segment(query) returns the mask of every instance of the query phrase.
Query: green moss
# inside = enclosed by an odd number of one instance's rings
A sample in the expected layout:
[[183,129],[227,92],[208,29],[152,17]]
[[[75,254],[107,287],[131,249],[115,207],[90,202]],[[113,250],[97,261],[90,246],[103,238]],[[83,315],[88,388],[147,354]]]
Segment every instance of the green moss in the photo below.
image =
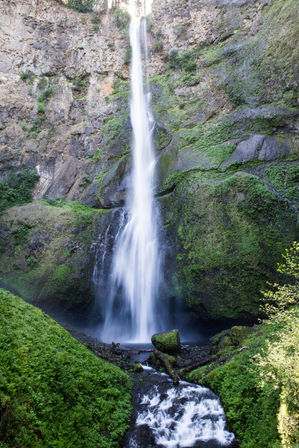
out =
[[0,439],[7,447],[22,446],[23,448],[56,447],[66,448],[70,446],[116,448],[120,446],[122,437],[129,424],[131,407],[130,402],[131,383],[127,375],[118,368],[97,358],[49,317],[40,311],[7,292],[0,290],[0,344],[3,348],[0,352],[0,404],[1,416]]
[[166,353],[170,354],[174,353],[175,354],[179,352],[180,350],[180,339],[178,330],[173,330],[169,332],[160,333],[153,335],[151,339],[153,345],[159,350]]
[[128,116],[128,111],[125,111],[116,116],[111,117],[107,119],[106,120],[101,132],[103,136],[104,138],[105,136],[105,143],[107,146],[111,145],[114,140],[119,137],[125,141],[125,139],[122,135],[121,131],[124,131],[126,122],[127,122]]
[[268,177],[271,184],[275,189],[277,191],[285,197],[292,201],[296,202],[299,201],[299,193],[298,189],[299,179],[299,162],[293,162],[292,164],[284,165],[273,165],[266,169],[265,173]]
[[113,14],[113,20],[115,24],[118,29],[123,31],[127,31],[129,24],[130,20],[130,16],[127,11],[120,9],[116,9]]
[[9,209],[3,216],[0,228],[1,241],[0,266],[0,276],[3,283],[18,292],[24,299],[38,303],[47,300],[47,304],[55,302],[62,308],[75,308],[86,309],[91,301],[91,289],[90,280],[93,268],[93,260],[90,254],[90,246],[98,231],[98,226],[106,211],[90,208],[78,202],[68,202],[61,199],[54,201],[51,206],[47,201]]
[[181,294],[185,297],[191,309],[201,314],[203,310],[211,317],[216,318],[228,317],[236,318],[245,313],[257,314],[260,291],[264,286],[267,280],[271,280],[276,276],[274,260],[278,260],[283,248],[288,245],[296,233],[296,218],[286,203],[281,202],[279,197],[267,189],[263,182],[254,176],[243,173],[229,174],[214,173],[180,173],[176,175],[176,181],[181,180],[165,208],[171,207],[172,216],[169,220],[168,231],[176,233],[178,237],[177,274],[179,283],[182,287]]
[[198,65],[195,59],[199,51],[196,47],[195,49],[187,50],[180,52],[174,49],[169,52],[165,57],[165,61],[167,62],[167,68],[173,70],[178,69],[182,69],[188,72],[194,72],[197,68]]
[[127,102],[128,97],[130,93],[130,82],[128,81],[118,80],[114,82],[113,87],[113,92],[109,95],[104,98],[108,102],[116,100],[122,98]]

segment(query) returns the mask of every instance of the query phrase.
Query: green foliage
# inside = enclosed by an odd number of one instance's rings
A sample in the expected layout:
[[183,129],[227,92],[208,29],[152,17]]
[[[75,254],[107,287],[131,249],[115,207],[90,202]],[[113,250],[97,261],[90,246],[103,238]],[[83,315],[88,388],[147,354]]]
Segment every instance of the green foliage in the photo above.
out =
[[33,72],[29,71],[27,72],[23,72],[23,70],[20,74],[20,79],[24,81],[29,80],[30,84],[33,84],[33,82],[36,76]]
[[127,31],[130,21],[130,16],[127,11],[120,9],[116,9],[113,14],[113,21],[119,30],[126,31]]
[[37,85],[37,88],[41,90],[45,89],[48,83],[46,78],[42,77],[39,81]]
[[294,162],[285,166],[283,165],[272,165],[265,170],[265,174],[268,176],[272,186],[280,193],[285,197],[292,201],[297,202],[299,201],[299,192],[298,188],[299,182],[299,162]]
[[148,14],[146,17],[146,28],[149,33],[152,29],[153,25],[152,17],[152,14]]
[[73,338],[52,319],[36,308],[7,292],[0,290],[0,355],[0,445],[7,447],[38,448],[47,447],[51,448],[86,447],[116,448],[120,446],[122,437],[129,424],[131,407],[130,400],[131,383],[127,375],[118,368],[96,357]]
[[128,113],[126,110],[124,113],[105,119],[105,123],[102,129],[102,134],[105,138],[105,143],[106,145],[110,145],[113,141],[117,137],[121,138],[122,136],[121,131],[123,131],[125,126],[125,124],[128,118]]
[[128,65],[129,63],[130,65],[132,55],[132,51],[131,46],[128,46],[126,50],[124,60],[124,64]]
[[67,6],[71,8],[80,12],[88,12],[92,11],[93,3],[94,5],[94,0],[68,0],[67,2]]
[[[241,350],[233,348],[229,356],[221,359],[221,363],[215,362],[207,366],[199,368],[188,375],[188,380],[202,384],[212,388],[219,395],[225,410],[230,426],[241,441],[240,448],[254,448],[258,447],[271,448],[280,446],[278,429],[280,408],[283,401],[282,395],[284,383],[281,374],[279,379],[267,372],[267,360],[270,355],[269,349],[277,345],[285,333],[290,334],[295,331],[298,345],[298,332],[299,314],[298,310],[284,313],[285,320],[274,320],[272,326],[264,324],[256,328],[255,332],[242,342]],[[294,370],[298,365],[294,358],[294,346],[284,345],[285,366],[293,365],[289,375],[293,391],[292,398],[295,391],[294,385],[296,376]]]
[[21,72],[20,75],[20,79],[22,80],[26,80],[28,77],[28,73],[26,72]]
[[50,199],[42,200],[41,203],[61,208],[65,208],[67,210],[72,212],[74,216],[78,217],[81,223],[91,223],[96,213],[100,213],[102,210],[96,210],[89,207],[78,201],[66,201],[65,198],[58,198],[54,199]]
[[266,304],[263,308],[269,319],[253,329],[246,327],[235,327],[218,334],[212,339],[214,348],[214,361],[208,365],[195,370],[188,375],[188,379],[211,387],[220,397],[226,411],[228,419],[233,430],[241,439],[241,448],[253,448],[260,446],[267,448],[277,447],[294,448],[299,435],[297,423],[297,419],[299,408],[298,390],[299,382],[298,376],[299,362],[297,354],[299,339],[299,309],[298,305],[299,291],[299,243],[294,242],[290,249],[286,250],[282,257],[284,261],[278,264],[278,272],[285,275],[288,282],[282,286],[276,284],[270,285],[272,289],[263,293]]
[[72,83],[74,87],[78,90],[80,90],[87,87],[89,82],[87,77],[83,77],[78,76],[70,81],[72,82]]
[[289,277],[294,282],[281,285],[275,283],[272,285],[272,289],[263,292],[263,299],[265,303],[262,307],[263,310],[269,318],[273,318],[276,314],[280,314],[291,305],[298,304],[299,300],[299,242],[294,242],[290,249],[287,249],[283,255],[284,262],[278,264],[278,272]]
[[163,49],[163,42],[162,40],[159,40],[155,41],[152,45],[152,51],[155,53],[161,53]]
[[182,79],[182,84],[186,85],[187,86],[192,86],[197,85],[200,81],[200,76],[192,73],[187,73],[189,74],[184,75]]
[[[37,136],[41,131],[41,126],[42,126],[45,119],[45,111],[46,113],[45,105],[48,100],[52,94],[53,94],[54,90],[53,86],[50,86],[40,94],[37,99],[38,101],[38,116],[34,119],[33,123],[28,130],[28,135],[33,134],[34,137],[38,137]],[[39,83],[39,88],[42,89],[47,85],[43,82],[43,78],[42,78]]]
[[[298,375],[299,367],[298,355],[299,333],[299,326],[298,307],[295,307],[286,312],[282,311],[276,311],[275,315],[271,315],[270,319],[265,325],[269,326],[270,331],[275,332],[278,324],[283,325],[283,332],[279,333],[279,338],[273,342],[268,340],[264,349],[255,356],[255,360],[261,372],[261,387],[266,388],[268,382],[272,383],[274,387],[280,390],[280,403],[278,415],[278,430],[282,443],[283,448],[294,448],[299,438],[298,418],[299,406],[299,399],[298,395],[299,381]],[[297,302],[298,300],[298,278],[297,280]],[[279,301],[285,303],[285,299]]]
[[174,49],[173,48],[165,57],[166,62],[167,60],[167,67],[174,70],[177,69],[182,69],[188,72],[192,72],[196,70],[197,68],[197,62],[194,60],[198,54],[198,50],[196,49],[182,51],[180,54],[178,50]]
[[32,190],[39,177],[36,172],[30,169],[27,169],[22,171],[10,174],[6,180],[0,181],[0,212],[7,208],[15,205],[19,205],[31,201],[32,197]]
[[38,102],[43,103],[45,103],[50,97],[53,93],[54,90],[52,86],[50,87],[41,93],[41,94],[38,98]]
[[95,151],[96,152],[88,156],[88,160],[96,162],[96,161],[100,161],[101,160],[103,156],[103,152],[102,152],[101,148],[99,148]]
[[21,245],[27,242],[29,236],[32,228],[32,226],[27,224],[19,224],[16,228],[12,230],[11,235],[14,237],[16,246],[17,245]]

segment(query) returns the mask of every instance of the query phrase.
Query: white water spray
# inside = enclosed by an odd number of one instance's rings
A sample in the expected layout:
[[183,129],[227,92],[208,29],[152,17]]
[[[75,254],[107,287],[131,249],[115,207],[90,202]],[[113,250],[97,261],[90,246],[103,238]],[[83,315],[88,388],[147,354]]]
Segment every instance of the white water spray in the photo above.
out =
[[131,182],[127,203],[128,220],[122,232],[116,240],[112,263],[111,284],[111,295],[106,313],[102,336],[103,340],[112,340],[143,342],[148,342],[152,334],[157,330],[156,325],[157,319],[155,309],[160,280],[160,268],[157,225],[158,217],[154,199],[155,157],[152,139],[154,124],[150,108],[150,95],[145,91],[143,83],[142,53],[140,39],[142,30],[140,18],[133,17],[130,26],[130,42],[132,50],[131,75],[131,94],[130,113],[133,135],[132,147],[133,165],[130,182]]

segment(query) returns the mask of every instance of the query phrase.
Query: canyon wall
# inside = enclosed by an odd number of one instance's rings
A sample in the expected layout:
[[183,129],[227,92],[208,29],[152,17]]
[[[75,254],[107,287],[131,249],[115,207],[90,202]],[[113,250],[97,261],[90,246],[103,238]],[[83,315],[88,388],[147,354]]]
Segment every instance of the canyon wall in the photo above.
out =
[[[154,0],[152,16],[146,18],[150,45],[150,78],[156,122],[155,139],[158,157],[157,189],[163,222],[162,237],[166,248],[165,277],[165,296],[184,301],[196,315],[215,318],[250,318],[257,315],[260,293],[267,281],[275,278],[275,268],[280,255],[296,236],[296,206],[298,199],[298,114],[296,93],[298,74],[295,38],[297,7],[294,0],[212,0],[208,1]],[[128,16],[119,10],[79,13],[53,0],[12,1],[1,0],[0,28],[0,175],[3,183],[17,172],[35,171],[40,176],[33,190],[33,203],[3,211],[1,218],[0,280],[7,286],[38,303],[50,301],[69,307],[90,303],[92,293],[91,280],[96,246],[102,244],[113,209],[123,205],[126,194],[126,177],[130,169],[129,72],[130,55],[127,31]]]

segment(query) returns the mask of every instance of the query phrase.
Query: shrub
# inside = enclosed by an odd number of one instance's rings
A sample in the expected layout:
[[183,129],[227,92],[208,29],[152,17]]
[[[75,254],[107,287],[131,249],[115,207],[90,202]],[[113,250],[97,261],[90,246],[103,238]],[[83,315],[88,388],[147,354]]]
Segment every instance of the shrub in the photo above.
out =
[[100,24],[101,22],[101,14],[98,12],[93,12],[91,16],[91,23],[94,24]]
[[265,302],[262,309],[269,318],[279,314],[292,305],[298,304],[299,300],[299,242],[294,242],[290,249],[287,249],[283,255],[284,262],[278,264],[277,272],[284,275],[289,279],[289,282],[283,285],[276,284],[270,285],[271,289],[263,292],[263,301]]
[[50,87],[43,92],[41,94],[38,98],[38,101],[41,103],[45,102],[53,93],[53,87]]
[[173,49],[165,56],[165,61],[166,59],[167,63],[168,68],[173,69],[178,69],[180,68],[188,72],[192,72],[196,70],[197,66],[197,62],[194,60],[197,54],[197,50],[195,49],[183,51],[184,52],[179,53],[177,49]]
[[92,11],[93,3],[94,5],[94,0],[68,0],[67,5],[69,7],[80,12],[88,12]]
[[27,79],[29,75],[28,72],[21,72],[20,75],[20,79],[22,80],[26,80]]
[[0,181],[0,212],[6,208],[11,206],[18,205],[28,202],[32,201],[32,191],[35,184],[38,181],[39,177],[35,171],[31,169],[27,169],[22,171],[10,174],[6,180]]
[[113,21],[119,30],[127,30],[130,22],[130,15],[125,11],[121,9],[116,9],[113,14]]
[[20,74],[20,79],[24,81],[29,80],[31,84],[32,84],[36,75],[30,71],[26,72],[22,71]]
[[184,25],[178,25],[175,30],[175,35],[176,33],[177,37],[180,37],[181,36],[187,32],[187,27]]
[[163,41],[159,40],[157,41],[155,41],[152,45],[152,50],[154,53],[158,53],[162,51],[163,49]]
[[[299,277],[299,244],[295,242],[284,254],[284,261],[278,265],[278,271],[286,277],[288,283],[281,285],[271,285],[271,290],[263,293],[266,304],[263,308],[269,318],[260,325],[254,327],[250,336],[242,340],[240,347],[225,346],[225,335],[220,334],[213,338],[217,345],[213,363],[195,370],[188,375],[189,380],[211,387],[220,397],[232,429],[241,440],[240,448],[254,448],[258,447],[269,448],[279,447],[288,448],[295,448],[299,437],[297,422],[299,407],[298,389],[299,383],[297,374],[299,369],[297,351],[298,347],[299,331],[298,283]],[[222,336],[222,345],[218,343]],[[227,331],[232,336],[232,331]]]

